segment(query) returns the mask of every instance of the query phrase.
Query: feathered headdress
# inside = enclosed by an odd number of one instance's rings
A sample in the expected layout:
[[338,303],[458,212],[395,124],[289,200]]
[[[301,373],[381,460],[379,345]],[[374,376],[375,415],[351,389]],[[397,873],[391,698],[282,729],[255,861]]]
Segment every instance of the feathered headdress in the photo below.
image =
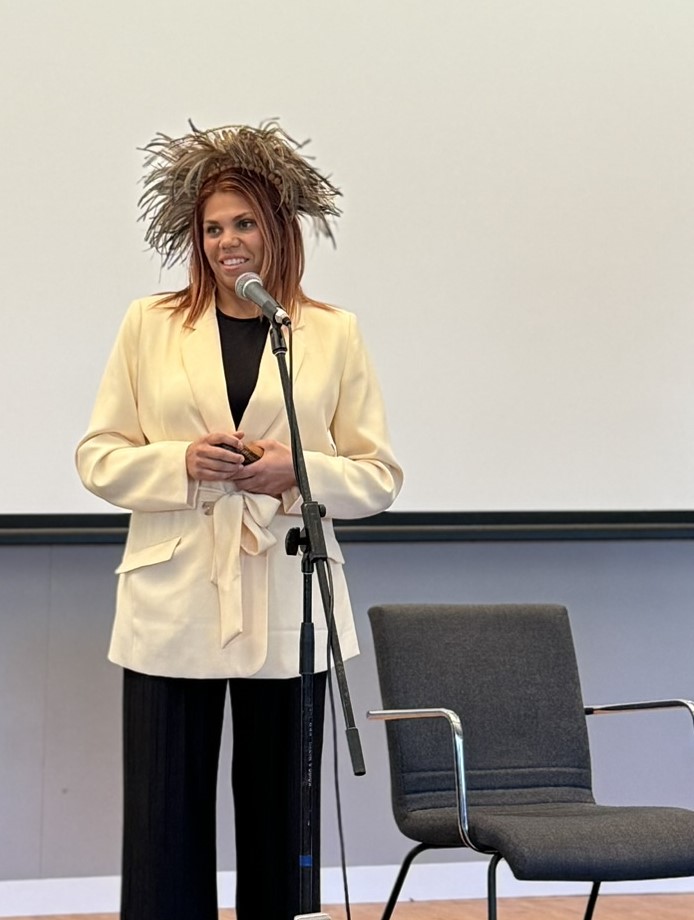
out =
[[304,215],[312,221],[315,229],[335,242],[329,219],[342,213],[334,201],[342,193],[298,152],[309,142],[297,143],[273,120],[262,122],[258,128],[235,125],[200,131],[190,121],[191,133],[175,139],[159,132],[142,150],[148,154],[145,163],[144,191],[137,203],[142,210],[140,219],[148,223],[145,241],[162,256],[162,266],[169,267],[186,259],[191,245],[191,225],[199,189],[208,178],[224,171],[235,170],[248,174],[257,174],[277,189],[281,204],[291,216]]

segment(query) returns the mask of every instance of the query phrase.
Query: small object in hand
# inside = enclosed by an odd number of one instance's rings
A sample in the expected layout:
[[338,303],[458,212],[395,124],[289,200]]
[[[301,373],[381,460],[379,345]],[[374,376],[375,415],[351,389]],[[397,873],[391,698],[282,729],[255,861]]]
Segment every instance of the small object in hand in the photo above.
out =
[[254,445],[252,449],[249,445],[243,445],[239,448],[225,443],[218,445],[225,449],[242,455],[244,459],[243,465],[247,465],[260,459],[263,453],[263,449],[258,445]]

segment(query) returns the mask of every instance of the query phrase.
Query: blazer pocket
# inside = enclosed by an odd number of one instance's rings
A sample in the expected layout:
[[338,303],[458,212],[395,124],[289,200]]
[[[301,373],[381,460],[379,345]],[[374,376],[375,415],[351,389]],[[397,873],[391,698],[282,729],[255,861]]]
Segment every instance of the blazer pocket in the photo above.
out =
[[121,574],[141,568],[170,560],[181,540],[181,535],[177,537],[143,548],[126,552],[121,563],[115,571],[115,574]]

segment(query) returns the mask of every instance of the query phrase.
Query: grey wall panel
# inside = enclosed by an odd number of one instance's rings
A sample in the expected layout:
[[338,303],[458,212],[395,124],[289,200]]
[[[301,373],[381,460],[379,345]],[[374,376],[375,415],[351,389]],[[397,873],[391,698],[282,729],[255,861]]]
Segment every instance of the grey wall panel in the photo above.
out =
[[48,644],[50,548],[30,550],[8,547],[0,555],[0,879],[36,878],[41,872],[41,843],[43,808],[43,788],[47,650]]
[[122,552],[122,547],[96,547],[88,553],[66,547],[52,548],[50,633],[47,681],[43,835],[42,843],[43,873],[46,877],[94,876],[114,874],[119,864],[121,728],[120,708],[120,669],[105,661],[115,598],[115,578],[113,573]]
[[[571,615],[586,699],[594,703],[651,697],[694,696],[694,616],[694,544],[688,541],[562,542],[347,544],[345,550],[362,649],[361,657],[346,663],[350,697],[365,756],[366,776],[354,777],[344,741],[344,719],[339,699],[335,700],[339,783],[347,863],[353,867],[397,864],[409,845],[394,827],[390,812],[384,725],[365,721],[365,711],[380,705],[367,613],[371,603],[411,601],[473,602],[548,601],[567,604]],[[115,586],[113,573],[122,549],[118,546],[0,547],[0,700],[0,749],[0,879],[118,875],[120,838],[120,672],[106,661]],[[677,714],[616,717],[592,723],[596,790],[609,801],[662,801],[694,807],[690,777],[694,759],[694,732],[684,716]],[[333,774],[333,747],[329,721],[324,762],[322,866],[339,866],[340,857]],[[229,785],[229,727],[224,728],[219,790],[219,869],[234,869],[233,814]],[[435,853],[434,862],[454,859],[453,854]]]

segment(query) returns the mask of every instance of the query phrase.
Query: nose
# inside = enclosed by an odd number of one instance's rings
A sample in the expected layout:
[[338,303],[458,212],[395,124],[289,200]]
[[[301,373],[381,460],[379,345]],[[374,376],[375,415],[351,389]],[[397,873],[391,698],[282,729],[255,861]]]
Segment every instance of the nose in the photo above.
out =
[[224,231],[220,241],[221,247],[225,249],[238,246],[240,241],[237,234],[233,229],[228,231]]

